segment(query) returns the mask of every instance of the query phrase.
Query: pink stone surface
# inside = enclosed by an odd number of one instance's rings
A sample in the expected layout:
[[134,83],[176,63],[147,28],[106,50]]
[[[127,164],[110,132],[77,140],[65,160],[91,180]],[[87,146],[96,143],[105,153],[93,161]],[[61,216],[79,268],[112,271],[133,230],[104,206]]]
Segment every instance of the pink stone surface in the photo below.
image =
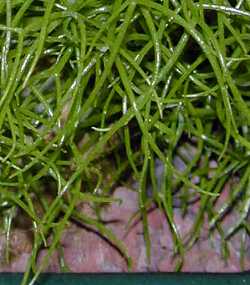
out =
[[[114,197],[122,200],[122,204],[116,203],[104,207],[101,216],[103,221],[124,243],[133,261],[132,271],[138,272],[153,271],[163,271],[170,272],[175,270],[176,263],[177,259],[174,255],[173,242],[171,231],[164,213],[153,207],[148,213],[148,222],[151,241],[151,263],[148,265],[141,221],[138,217],[128,226],[128,222],[130,218],[138,209],[137,193],[126,188],[121,187],[116,189]],[[75,272],[127,272],[127,267],[126,262],[119,252],[106,240],[91,229],[87,228],[71,223],[62,235],[60,244],[63,249],[65,261],[70,271]],[[241,271],[240,258],[240,250],[242,233],[240,232],[233,236],[228,244],[230,255],[227,262],[221,257],[221,238],[215,230],[212,235],[208,236],[208,223],[206,218],[202,230],[200,239],[186,252],[182,271],[187,272],[236,272]],[[11,272],[19,272],[24,270],[32,249],[32,240],[30,236],[30,232],[19,229],[12,230],[10,241],[11,253],[11,263],[5,264],[5,236],[0,234],[0,272],[10,271]],[[184,217],[179,209],[175,209],[174,214],[174,219],[180,236],[185,240],[188,236],[199,208],[199,203],[195,203],[193,210]],[[50,259],[50,263],[45,270],[51,272],[56,272],[60,271],[59,260],[59,254],[57,250]],[[250,269],[250,239],[247,235],[244,242],[245,250],[245,270]],[[94,218],[95,214],[90,205],[82,204],[77,209]],[[232,225],[235,221],[237,217],[237,213],[233,213],[225,218],[225,227]],[[217,202],[217,206],[222,205],[228,194],[228,188],[226,188],[221,198]],[[37,262],[39,265],[48,250],[42,249]]]

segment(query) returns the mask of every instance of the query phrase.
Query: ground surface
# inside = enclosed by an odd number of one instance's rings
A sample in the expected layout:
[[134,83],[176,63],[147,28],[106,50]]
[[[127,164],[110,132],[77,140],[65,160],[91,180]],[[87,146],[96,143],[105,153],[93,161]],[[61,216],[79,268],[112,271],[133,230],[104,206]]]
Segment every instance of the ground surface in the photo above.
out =
[[[102,213],[102,218],[106,225],[111,228],[118,237],[123,240],[133,261],[133,271],[143,272],[146,271],[174,271],[175,267],[175,262],[173,256],[173,244],[169,228],[164,215],[157,209],[152,209],[148,215],[152,246],[152,258],[150,266],[147,264],[145,248],[143,237],[142,225],[140,221],[135,222],[127,232],[125,227],[131,215],[137,211],[137,193],[121,187],[115,191],[114,196],[123,201],[121,205],[117,203],[105,208]],[[83,228],[70,223],[61,240],[61,244],[64,250],[64,258],[69,269],[73,272],[123,272],[127,270],[126,263],[117,250],[106,241],[93,231]],[[182,270],[189,272],[237,272],[242,270],[243,264],[245,270],[250,270],[250,240],[248,236],[244,242],[244,261],[240,256],[240,251],[242,235],[240,232],[235,235],[228,244],[229,253],[230,255],[227,261],[224,261],[221,255],[221,239],[216,232],[208,238],[208,233],[205,222],[202,232],[201,237],[198,241],[186,254],[184,264]],[[0,271],[10,271],[15,272],[24,270],[32,248],[32,244],[30,236],[30,232],[19,229],[14,229],[11,235],[11,244],[12,256],[10,264],[4,263],[4,256],[5,236],[1,235],[0,244],[1,264]],[[178,226],[181,236],[185,237],[193,223],[199,203],[192,205],[192,210],[183,218],[179,209],[175,209],[175,220]],[[57,252],[55,253],[47,270],[55,272],[60,271]],[[224,226],[226,227],[233,223],[238,216],[232,214],[225,218]],[[91,215],[95,215],[88,205],[83,204],[79,207],[79,211],[83,210]],[[46,252],[45,248],[40,254],[40,259]]]

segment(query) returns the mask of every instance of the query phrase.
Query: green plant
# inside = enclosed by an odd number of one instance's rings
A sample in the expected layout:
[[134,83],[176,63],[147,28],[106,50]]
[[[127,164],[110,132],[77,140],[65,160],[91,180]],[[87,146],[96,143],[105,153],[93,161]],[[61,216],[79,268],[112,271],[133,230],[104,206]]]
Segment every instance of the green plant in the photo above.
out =
[[[246,218],[249,211],[250,196],[249,177],[249,125],[250,121],[249,100],[250,1],[215,1],[167,0],[158,1],[56,0],[8,0],[0,2],[0,29],[1,67],[0,90],[0,158],[1,162],[0,183],[0,194],[1,208],[7,240],[12,227],[12,222],[18,209],[31,220],[33,226],[34,247],[23,283],[27,282],[31,270],[35,274],[32,283],[46,264],[49,256],[58,245],[62,231],[70,219],[93,226],[115,244],[130,264],[130,259],[123,244],[99,221],[76,212],[75,207],[79,201],[89,201],[98,205],[115,202],[111,194],[115,184],[125,180],[125,174],[132,175],[139,183],[138,192],[140,213],[143,221],[147,255],[150,261],[150,237],[147,225],[147,206],[152,200],[166,213],[167,221],[171,227],[177,253],[180,257],[179,266],[187,248],[198,238],[205,214],[209,214],[211,228],[219,226],[224,214],[240,201],[244,205],[241,217],[236,225],[223,234],[227,239],[241,227],[250,233]],[[178,192],[183,194],[183,207],[187,207],[189,198],[186,194],[191,187],[200,198],[201,206],[188,241],[184,242],[180,237],[173,216],[173,198]],[[232,191],[232,195],[218,213],[214,213],[213,206],[223,187],[232,175],[239,177],[240,181]],[[173,159],[183,144],[194,146],[196,150],[191,160],[186,160],[186,168],[183,173],[174,166]],[[48,235],[53,235],[53,241],[49,248],[48,255],[40,267],[36,268],[36,258],[42,243],[46,244]],[[162,186],[158,187],[154,169],[157,158],[165,165]],[[210,160],[217,160],[216,172],[212,178],[208,175]],[[149,197],[146,190],[148,182],[153,186],[153,196]],[[199,183],[194,185],[190,179],[199,175]],[[7,249],[6,255],[7,261],[10,257]],[[37,206],[43,210],[38,213]]]

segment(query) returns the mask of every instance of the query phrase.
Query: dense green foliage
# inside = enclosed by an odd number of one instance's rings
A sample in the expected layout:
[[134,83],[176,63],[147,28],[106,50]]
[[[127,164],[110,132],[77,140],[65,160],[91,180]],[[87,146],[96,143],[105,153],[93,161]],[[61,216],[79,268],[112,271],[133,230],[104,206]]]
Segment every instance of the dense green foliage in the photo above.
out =
[[[34,247],[24,280],[25,284],[31,271],[35,272],[34,280],[47,263],[49,256],[58,245],[62,231],[70,219],[93,226],[103,235],[118,247],[130,266],[130,259],[123,244],[99,221],[77,212],[75,208],[79,201],[89,201],[95,205],[97,212],[102,204],[115,202],[112,198],[112,192],[115,186],[126,182],[129,176],[138,181],[139,207],[143,222],[147,254],[150,260],[150,237],[147,227],[147,207],[152,200],[165,211],[167,220],[171,227],[177,252],[180,257],[179,267],[186,249],[197,239],[205,216],[209,216],[211,229],[217,227],[223,237],[228,238],[241,227],[249,232],[249,226],[246,222],[250,204],[250,146],[249,135],[250,115],[249,108],[250,64],[250,0],[227,1],[221,0],[194,1],[190,0],[115,0],[111,1],[105,0],[1,0],[0,5],[0,48],[1,52],[0,91],[0,209],[7,240],[17,213],[27,216],[31,223],[34,236]],[[184,214],[192,197],[200,198],[200,209],[189,237],[185,241],[180,238],[173,216],[173,201],[176,195],[181,196]],[[231,190],[232,194],[219,211],[215,213],[213,206],[225,184],[233,175],[240,180]],[[220,223],[226,212],[239,204],[242,209],[239,221],[225,233],[220,228]],[[40,267],[36,269],[36,258],[40,248],[52,234],[54,240],[49,246],[48,255]],[[186,167],[183,172],[175,166],[173,160],[183,147],[189,152],[195,148],[194,154],[185,158]],[[155,172],[156,159],[160,160],[164,166],[163,178],[160,187]],[[211,161],[218,162],[213,175],[209,175]],[[152,185],[152,196],[147,195],[148,184]],[[200,177],[197,183],[192,182],[194,177]],[[9,260],[9,250],[5,257]]]

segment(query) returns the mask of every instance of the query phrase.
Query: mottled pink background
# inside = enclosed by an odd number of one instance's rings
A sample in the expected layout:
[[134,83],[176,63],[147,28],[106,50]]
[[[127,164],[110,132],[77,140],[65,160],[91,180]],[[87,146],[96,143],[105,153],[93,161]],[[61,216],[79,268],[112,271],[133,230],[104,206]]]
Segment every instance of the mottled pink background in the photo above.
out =
[[[140,220],[133,224],[128,232],[126,232],[126,225],[131,215],[137,211],[138,207],[137,194],[130,190],[120,187],[115,191],[114,196],[122,200],[122,204],[116,203],[105,208],[102,213],[102,218],[105,222],[126,245],[133,261],[133,271],[137,272],[174,271],[175,267],[175,260],[173,256],[173,244],[169,227],[163,214],[157,209],[150,211],[148,216],[152,247],[152,258],[150,266],[147,262],[145,248],[143,237],[142,225]],[[73,272],[126,272],[127,268],[125,260],[114,247],[94,232],[73,224],[70,224],[64,233],[61,240],[61,244],[64,250],[65,261],[69,269]],[[202,230],[201,237],[198,241],[190,250],[186,252],[185,259],[182,271],[189,272],[237,272],[243,269],[240,264],[240,250],[241,232],[235,235],[229,243],[230,255],[226,263],[221,256],[220,237],[215,231],[208,239],[208,234],[207,223],[205,222]],[[1,272],[7,271],[16,272],[24,271],[28,259],[32,248],[32,243],[29,237],[30,233],[19,229],[12,230],[11,239],[12,258],[10,264],[6,264],[4,260],[4,254],[5,236],[1,235],[0,242]],[[176,209],[174,214],[176,223],[181,236],[185,237],[189,231],[193,223],[197,210],[199,207],[199,201],[192,208],[187,215],[183,218],[179,209]],[[244,270],[250,270],[250,240],[248,236],[245,245],[245,251]],[[46,271],[55,272],[60,271],[57,252],[55,252]],[[236,213],[227,216],[224,223],[226,227],[232,225],[237,217]],[[94,216],[94,213],[88,204],[80,204],[79,210]],[[227,195],[226,190],[217,203],[218,208]],[[38,263],[46,253],[46,248],[40,252]]]

